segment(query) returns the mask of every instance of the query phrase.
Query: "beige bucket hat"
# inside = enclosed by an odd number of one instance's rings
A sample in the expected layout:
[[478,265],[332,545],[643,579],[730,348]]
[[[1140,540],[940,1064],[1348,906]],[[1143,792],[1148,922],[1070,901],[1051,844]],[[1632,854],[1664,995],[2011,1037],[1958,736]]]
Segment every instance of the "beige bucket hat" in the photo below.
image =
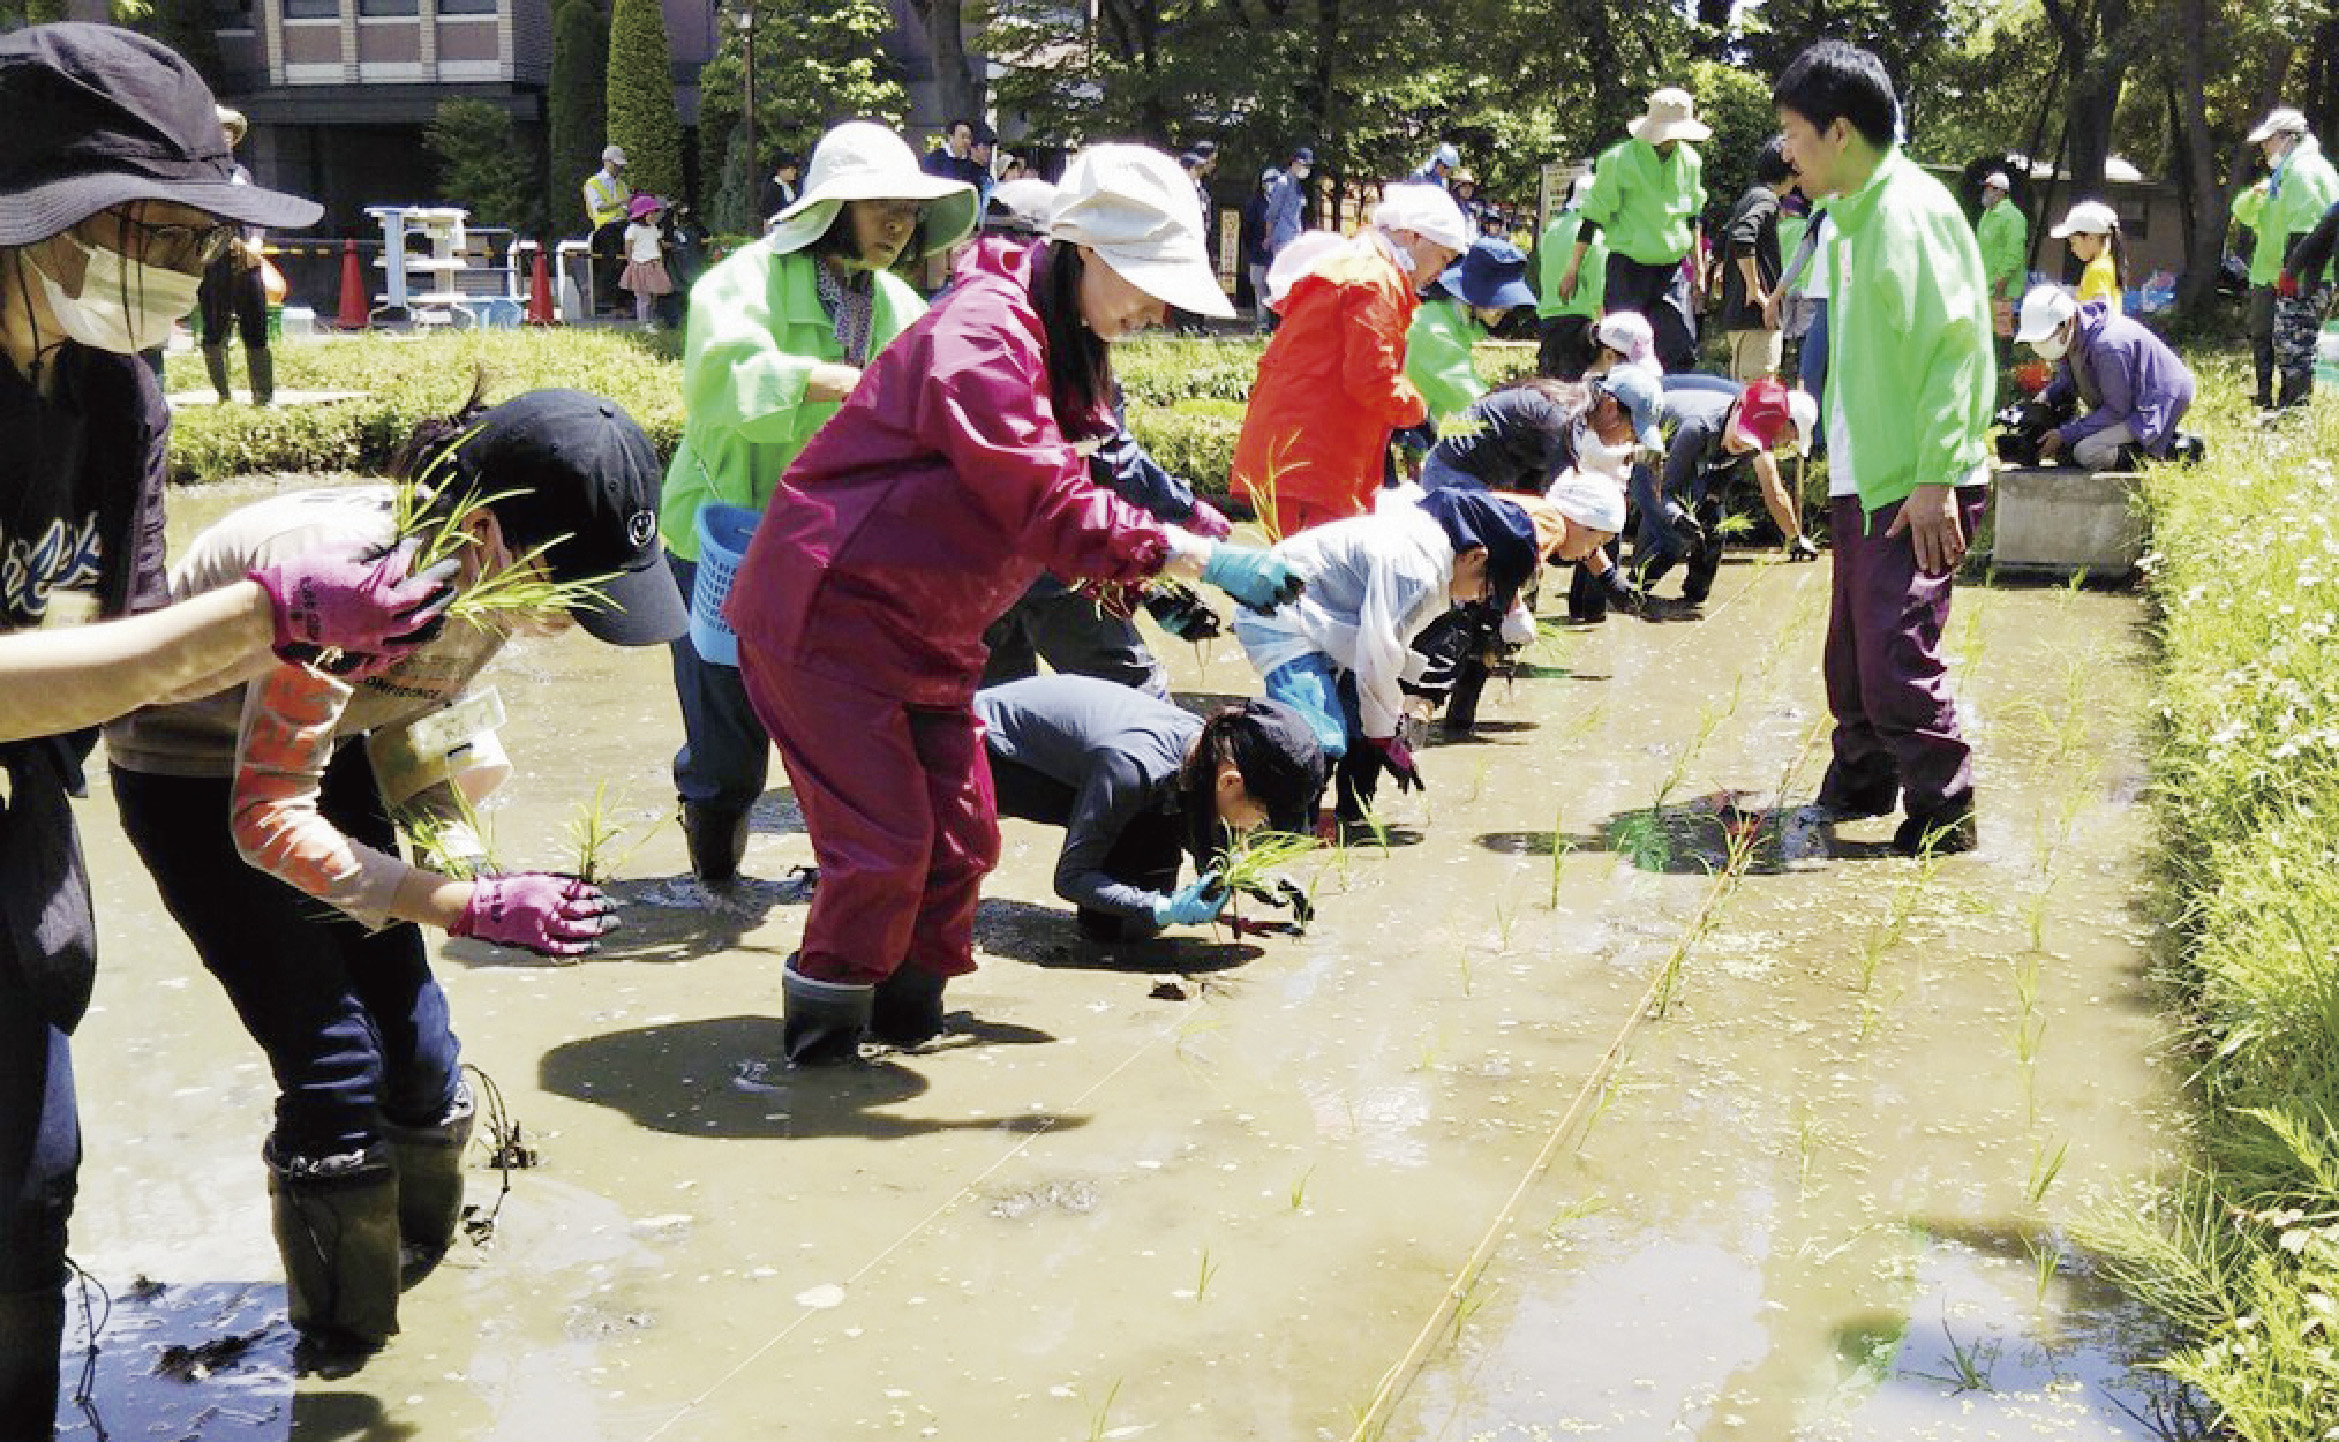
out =
[[927,255],[946,250],[972,232],[978,217],[979,196],[968,183],[925,174],[907,143],[895,131],[870,122],[854,121],[834,126],[816,144],[805,172],[805,189],[796,201],[773,217],[765,241],[774,252],[784,254],[803,249],[827,231],[844,202],[855,200],[904,200],[925,203],[921,245]]
[[1672,141],[1704,141],[1712,136],[1711,128],[1696,119],[1694,98],[1681,88],[1667,87],[1653,92],[1648,99],[1646,113],[1628,126],[1628,134],[1653,146]]

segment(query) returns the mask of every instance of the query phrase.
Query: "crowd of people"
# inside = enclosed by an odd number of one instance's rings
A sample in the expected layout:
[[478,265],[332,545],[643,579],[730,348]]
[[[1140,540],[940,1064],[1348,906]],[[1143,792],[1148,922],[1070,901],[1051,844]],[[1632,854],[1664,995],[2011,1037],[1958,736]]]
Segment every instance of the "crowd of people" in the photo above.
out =
[[[318,207],[242,176],[208,88],[175,52],[123,30],[65,22],[0,36],[0,100],[27,122],[0,169],[0,405],[19,441],[0,462],[0,807],[0,1430],[45,1437],[53,1415],[79,1145],[69,1044],[95,981],[94,933],[69,803],[101,725],[122,823],[166,903],[269,1061],[280,1095],[262,1155],[303,1368],[345,1375],[397,1333],[399,1292],[426,1278],[452,1239],[474,1106],[422,926],[560,957],[585,953],[615,921],[609,898],[580,878],[481,870],[468,807],[505,773],[478,678],[510,636],[578,628],[609,645],[669,647],[681,737],[672,765],[691,870],[714,904],[734,888],[776,748],[819,868],[800,942],[778,976],[785,1060],[813,1068],[937,1037],[949,981],[974,969],[973,916],[1007,813],[1065,830],[1054,886],[1087,934],[1122,940],[1220,919],[1247,835],[1328,836],[1371,820],[1381,780],[1417,789],[1430,725],[1466,732],[1492,664],[1533,637],[1541,577],[1567,565],[1570,618],[1694,616],[1716,581],[1729,497],[1749,482],[1793,562],[1820,554],[1777,457],[1826,449],[1833,583],[1823,666],[1834,739],[1815,814],[1825,822],[1898,815],[1897,850],[1946,855],[1977,843],[1975,784],[1941,652],[1959,564],[1988,500],[2000,331],[2056,366],[2040,458],[2096,465],[2178,451],[2192,377],[2112,296],[2021,287],[1998,174],[1981,231],[1900,145],[1900,102],[1879,59],[1839,41],[1810,47],[1775,82],[1778,124],[1720,238],[1728,376],[1697,371],[1705,126],[1686,92],[1665,87],[1575,189],[1529,256],[1490,230],[1455,148],[1441,145],[1349,234],[1306,227],[1307,148],[1261,180],[1250,277],[1273,324],[1233,457],[1231,487],[1268,534],[1261,546],[1144,452],[1123,422],[1113,345],[1173,316],[1233,317],[1209,254],[1208,151],[1091,144],[1054,181],[992,179],[991,134],[969,121],[923,161],[887,126],[848,121],[775,175],[767,231],[688,284],[681,445],[667,463],[614,403],[562,389],[467,404],[412,435],[387,486],[283,493],[230,513],[166,565],[160,524],[168,414],[140,359],[255,228],[308,225]],[[2277,111],[2263,233],[2284,238],[2273,359],[2287,368],[2339,222],[2308,213],[2330,169]],[[1182,636],[1231,631],[1257,674],[1257,695],[1197,716],[1175,705],[1132,617],[1141,608]],[[625,191],[615,148],[586,190],[644,305],[680,286],[651,249],[660,203]],[[1472,369],[1472,339],[1531,307],[1541,323],[1540,375],[1490,389]],[[2056,230],[2089,267],[2120,264],[2116,224],[2080,205]],[[928,298],[905,275],[943,257],[949,282]],[[1650,595],[1679,566],[1678,599]]]

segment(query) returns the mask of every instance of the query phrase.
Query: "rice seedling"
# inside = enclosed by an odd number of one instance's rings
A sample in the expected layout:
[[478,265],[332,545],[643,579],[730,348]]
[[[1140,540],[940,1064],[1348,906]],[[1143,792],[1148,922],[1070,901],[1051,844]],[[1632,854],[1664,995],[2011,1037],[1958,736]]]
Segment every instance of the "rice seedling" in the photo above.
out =
[[627,828],[618,820],[608,801],[606,782],[597,782],[591,797],[570,820],[568,832],[574,852],[573,874],[589,884],[599,885],[604,873],[604,862],[611,845]]
[[493,856],[492,829],[460,786],[447,785],[430,788],[423,795],[432,798],[432,804],[406,806],[393,819],[414,847],[417,864],[450,877],[467,878],[500,870]]
[[2042,1308],[2046,1305],[2054,1282],[2060,1271],[2060,1250],[2051,1241],[2040,1237],[2026,1238],[2025,1245],[2033,1261],[2036,1304]]
[[1109,1414],[1122,1386],[1122,1379],[1116,1378],[1111,1384],[1102,1400],[1090,1410],[1088,1442],[1102,1442],[1108,1431]]
[[2026,1191],[2029,1205],[2034,1209],[2042,1205],[2046,1194],[2059,1176],[2067,1160],[2068,1141],[2058,1145],[2051,1153],[2046,1150],[2043,1142],[2034,1141],[2031,1154],[2030,1175]]
[[1573,1225],[1605,1210],[1608,1204],[1604,1194],[1594,1193],[1573,1200],[1561,1207],[1543,1229],[1545,1237],[1551,1237]]
[[1194,1295],[1194,1299],[1198,1304],[1203,1300],[1218,1268],[1213,1261],[1210,1249],[1205,1245],[1200,1255]]
[[1450,1341],[1459,1343],[1464,1326],[1481,1311],[1491,1298],[1492,1290],[1486,1283],[1484,1265],[1470,1267],[1455,1284],[1458,1294],[1455,1299],[1450,1320]]
[[1564,870],[1573,848],[1572,842],[1563,841],[1564,817],[1564,804],[1554,810],[1549,867],[1549,887],[1547,903],[1550,909],[1557,911]]
[[1315,1168],[1311,1166],[1296,1179],[1291,1187],[1289,1197],[1290,1211],[1298,1212],[1304,1209],[1308,1190]]
[[1516,899],[1499,890],[1492,902],[1492,909],[1495,921],[1499,954],[1508,954],[1511,949],[1512,934],[1517,918],[1518,908]]
[[2002,1345],[1997,1338],[1978,1339],[1970,1343],[1961,1341],[1949,1325],[1944,1311],[1942,1326],[1949,1351],[1949,1373],[1918,1372],[1913,1375],[1949,1386],[1954,1393],[1994,1391],[1992,1376]]
[[[569,581],[552,581],[539,563],[562,536],[526,549],[499,566],[482,567],[461,585],[446,614],[484,629],[565,616],[580,610],[606,609],[610,604],[603,588],[615,573]],[[474,494],[440,505],[437,501],[438,485],[466,436],[417,476],[397,482],[392,489],[393,529],[398,537],[419,542],[411,569],[418,572],[446,560],[461,559],[477,542],[470,523],[498,501],[525,493],[517,490]]]

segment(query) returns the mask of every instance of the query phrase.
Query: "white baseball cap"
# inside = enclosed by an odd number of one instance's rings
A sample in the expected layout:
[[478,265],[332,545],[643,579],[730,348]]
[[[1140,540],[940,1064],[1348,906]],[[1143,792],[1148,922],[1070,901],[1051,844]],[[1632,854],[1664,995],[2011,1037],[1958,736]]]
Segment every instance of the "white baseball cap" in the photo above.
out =
[[1147,146],[1099,143],[1077,152],[1056,188],[1056,204],[1048,231],[1051,238],[1087,246],[1123,279],[1154,298],[1183,311],[1229,319],[1235,314],[1212,266],[1206,246],[1200,202],[1191,179],[1172,157]]
[[2053,334],[2078,312],[2078,302],[2071,293],[2058,286],[2043,285],[2032,288],[2024,297],[2020,307],[2018,324],[2015,340],[2019,343],[2030,343],[2042,340]]
[[621,147],[614,145],[606,146],[601,155],[601,161],[623,167],[628,164],[626,155]]
[[2072,206],[2061,222],[2049,231],[2052,238],[2066,238],[2073,234],[2108,235],[2120,229],[2118,213],[2108,204],[2098,201],[2085,201]]

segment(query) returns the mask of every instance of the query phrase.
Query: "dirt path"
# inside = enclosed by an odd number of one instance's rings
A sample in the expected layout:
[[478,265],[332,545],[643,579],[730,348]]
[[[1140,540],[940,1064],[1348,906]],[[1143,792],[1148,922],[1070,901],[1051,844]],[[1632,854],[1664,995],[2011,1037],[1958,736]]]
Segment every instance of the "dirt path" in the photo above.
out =
[[[2011,589],[1962,596],[1958,647],[1985,768],[1984,849],[1931,870],[1874,855],[1889,823],[1847,830],[1834,859],[1787,859],[1772,840],[1703,929],[1728,790],[1750,811],[1814,785],[1825,567],[1729,567],[1708,621],[1555,634],[1520,681],[1490,696],[1485,741],[1430,751],[1427,795],[1390,803],[1391,846],[1356,846],[1310,865],[1322,915],[1306,939],[1084,948],[1046,885],[1053,835],[1014,823],[981,923],[984,970],[950,990],[969,1030],[927,1053],[800,1079],[777,1068],[777,969],[802,924],[788,869],[810,853],[784,792],[766,799],[747,868],[771,883],[727,915],[692,906],[663,770],[677,731],[662,655],[619,654],[577,638],[515,647],[500,671],[521,773],[492,815],[506,864],[562,864],[576,806],[599,781],[647,839],[617,867],[629,925],[606,956],[566,969],[454,942],[441,965],[469,1058],[495,1077],[543,1164],[515,1176],[490,1247],[464,1252],[406,1301],[404,1337],[357,1379],[291,1387],[258,1155],[272,1092],[265,1069],[118,836],[104,794],[84,809],[107,949],[98,1005],[78,1044],[89,1149],[75,1250],[118,1295],[142,1274],[164,1290],[117,1306],[98,1392],[111,1435],[424,1439],[1348,1437],[1492,1226],[1500,1245],[1389,1411],[1388,1437],[1786,1437],[1991,1435],[1968,1422],[2035,1391],[2076,1437],[2117,1436],[2099,1304],[2038,1273],[2058,1217],[2152,1165],[2170,1090],[2140,979],[2131,600]],[[277,1321],[222,1377],[196,1386],[141,1379],[160,1343],[259,1327]],[[1676,952],[1677,983],[1536,1185],[1514,1193]],[[1238,692],[1253,682],[1232,645],[1174,658],[1182,691]],[[1963,1390],[1947,1339],[1995,1349],[1986,1390]]]

